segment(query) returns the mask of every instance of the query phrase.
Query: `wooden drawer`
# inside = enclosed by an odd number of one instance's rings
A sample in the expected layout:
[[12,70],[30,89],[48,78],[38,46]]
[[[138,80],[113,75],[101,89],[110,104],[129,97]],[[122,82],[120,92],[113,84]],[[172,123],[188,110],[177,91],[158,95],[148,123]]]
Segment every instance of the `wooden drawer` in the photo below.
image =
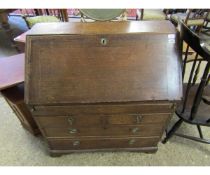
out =
[[51,150],[74,150],[87,149],[85,150],[92,149],[98,149],[96,150],[105,149],[113,149],[118,148],[116,149],[123,148],[131,148],[152,147],[156,147],[159,140],[159,137],[134,137],[131,137],[127,138],[99,138],[101,139],[96,138],[76,139],[49,139],[48,142],[49,146]]
[[168,119],[170,115],[168,114],[145,114],[141,115],[137,114],[118,114],[113,115],[82,115],[62,116],[43,116],[35,117],[36,122],[42,127],[73,127],[88,127],[100,126],[109,125],[130,125],[141,124],[156,123],[160,123],[165,124]]
[[173,103],[165,102],[155,102],[153,103],[128,103],[110,104],[112,103],[106,104],[91,104],[83,105],[57,106],[34,106],[33,110],[32,111],[33,115],[37,116],[42,115],[67,115],[88,114],[137,114],[141,114],[162,113],[169,113],[173,112]]
[[71,138],[84,136],[91,137],[100,137],[123,136],[137,136],[146,137],[157,136],[161,136],[163,132],[163,126],[161,125],[153,125],[149,124],[147,125],[143,125],[123,126],[113,126],[104,128],[100,127],[93,127],[87,128],[89,127],[73,128],[74,127],[68,128],[43,128],[44,134],[47,137],[57,137],[61,138],[62,137]]

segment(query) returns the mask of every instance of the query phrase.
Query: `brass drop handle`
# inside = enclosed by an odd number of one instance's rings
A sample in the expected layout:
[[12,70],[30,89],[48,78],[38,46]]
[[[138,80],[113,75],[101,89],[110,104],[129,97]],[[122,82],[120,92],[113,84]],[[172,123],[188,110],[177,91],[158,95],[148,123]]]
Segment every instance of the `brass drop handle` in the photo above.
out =
[[101,38],[100,42],[101,44],[102,45],[106,45],[107,43],[107,39],[105,38]]
[[132,133],[137,133],[140,129],[137,127],[136,127],[132,129]]
[[137,115],[136,118],[136,123],[139,124],[140,124],[141,121],[143,117],[141,115]]
[[68,120],[67,118],[69,124],[72,125],[73,125],[74,118],[71,116],[69,118],[68,116]]
[[80,141],[74,141],[73,144],[73,146],[77,146],[80,145]]
[[129,145],[133,145],[136,141],[135,139],[131,139],[130,141],[129,139]]
[[77,129],[73,128],[71,128],[70,130],[69,128],[69,133],[72,134],[73,134],[77,133]]

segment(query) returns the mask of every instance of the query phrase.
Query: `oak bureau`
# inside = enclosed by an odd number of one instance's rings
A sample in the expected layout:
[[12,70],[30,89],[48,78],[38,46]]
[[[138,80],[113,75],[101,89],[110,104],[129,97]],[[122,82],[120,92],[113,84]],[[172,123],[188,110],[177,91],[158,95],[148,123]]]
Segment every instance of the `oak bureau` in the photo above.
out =
[[35,25],[28,34],[26,40],[25,87],[25,101],[29,108],[37,124],[48,144],[51,155],[58,155],[66,153],[84,151],[138,151],[153,152],[157,151],[157,145],[174,111],[174,106],[182,97],[182,86],[180,60],[181,58],[180,51],[179,34],[174,27],[169,21],[140,21],[136,22],[105,22],[83,23],[45,23]]

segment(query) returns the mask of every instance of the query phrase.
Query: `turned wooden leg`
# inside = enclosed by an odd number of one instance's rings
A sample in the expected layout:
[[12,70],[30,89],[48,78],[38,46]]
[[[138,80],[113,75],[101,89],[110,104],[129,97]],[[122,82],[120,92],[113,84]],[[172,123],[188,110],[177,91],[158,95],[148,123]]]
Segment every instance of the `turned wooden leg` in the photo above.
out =
[[150,151],[143,152],[145,153],[148,154],[153,154],[157,152],[158,150],[158,148]]

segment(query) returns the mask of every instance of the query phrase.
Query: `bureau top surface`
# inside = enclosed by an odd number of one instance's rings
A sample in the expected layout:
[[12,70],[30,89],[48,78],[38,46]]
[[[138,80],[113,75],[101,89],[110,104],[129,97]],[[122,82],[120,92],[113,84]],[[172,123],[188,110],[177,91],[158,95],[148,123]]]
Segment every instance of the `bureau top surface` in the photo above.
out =
[[166,21],[162,22],[107,22],[85,23],[72,23],[44,24],[36,25],[27,37],[26,50],[26,72],[25,81],[26,85],[25,92],[25,99],[27,104],[50,104],[89,103],[114,102],[132,102],[143,101],[166,100],[180,100],[182,95],[182,87],[180,63],[180,57],[179,36],[171,23]]
[[34,35],[61,34],[113,34],[122,34],[129,33],[127,34],[138,33],[176,33],[176,31],[172,23],[168,21],[137,21],[127,22],[124,21],[120,22],[93,22],[85,23],[77,22],[71,23],[73,22],[65,23],[39,23],[34,26],[27,34],[28,35]]

